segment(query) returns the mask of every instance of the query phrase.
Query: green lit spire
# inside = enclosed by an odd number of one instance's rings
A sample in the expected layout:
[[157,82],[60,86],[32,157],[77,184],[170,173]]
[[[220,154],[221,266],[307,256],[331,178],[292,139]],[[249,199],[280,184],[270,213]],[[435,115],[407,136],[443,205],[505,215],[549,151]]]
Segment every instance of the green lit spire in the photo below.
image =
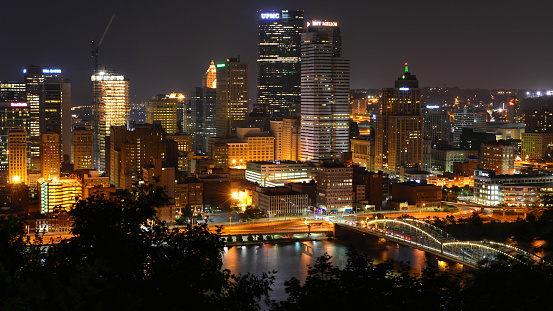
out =
[[409,72],[408,68],[408,64],[406,61],[405,66],[405,73],[408,73]]

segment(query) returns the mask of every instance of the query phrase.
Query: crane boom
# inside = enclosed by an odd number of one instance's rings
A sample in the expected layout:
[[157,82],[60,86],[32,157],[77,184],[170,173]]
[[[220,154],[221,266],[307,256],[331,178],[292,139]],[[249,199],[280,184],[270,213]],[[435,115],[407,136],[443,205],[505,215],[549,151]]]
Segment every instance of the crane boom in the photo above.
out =
[[92,54],[91,52],[93,59],[94,71],[98,71],[98,59],[99,49],[111,25],[114,19],[115,15],[113,15],[110,20],[98,44],[96,45],[93,40],[92,43]]

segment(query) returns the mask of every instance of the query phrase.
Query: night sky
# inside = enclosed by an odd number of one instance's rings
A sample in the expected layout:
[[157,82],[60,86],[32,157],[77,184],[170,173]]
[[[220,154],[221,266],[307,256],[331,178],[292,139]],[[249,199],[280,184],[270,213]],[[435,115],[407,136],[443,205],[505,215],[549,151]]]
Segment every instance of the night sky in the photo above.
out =
[[343,55],[351,59],[351,88],[375,88],[390,87],[403,70],[403,63],[407,61],[423,86],[457,86],[463,88],[553,88],[553,1],[432,1],[416,0],[349,1],[345,0],[273,1],[218,0],[213,1],[20,1],[3,2],[0,9],[0,80],[23,81],[22,69],[29,64],[62,67],[66,76],[72,80],[72,101],[74,106],[91,103],[90,76],[92,71],[91,40],[99,40],[111,16],[116,16],[100,50],[100,63],[124,74],[131,80],[131,100],[137,104],[157,94],[175,91],[186,93],[193,87],[201,85],[201,80],[211,60],[220,61],[239,55],[250,64],[250,99],[255,100],[255,81],[257,10],[266,9],[305,10],[305,20],[324,19],[338,22],[343,38]]

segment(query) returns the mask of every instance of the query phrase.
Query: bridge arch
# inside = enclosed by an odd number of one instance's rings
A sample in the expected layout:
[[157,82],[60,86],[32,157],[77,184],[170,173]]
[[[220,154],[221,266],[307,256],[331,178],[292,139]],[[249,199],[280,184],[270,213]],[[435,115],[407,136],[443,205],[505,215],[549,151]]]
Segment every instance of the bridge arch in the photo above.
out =
[[[475,266],[485,260],[493,261],[499,257],[503,256],[510,259],[528,263],[545,263],[541,257],[513,246],[497,242],[483,241],[460,241],[441,229],[431,224],[420,220],[409,218],[401,218],[397,219],[378,219],[367,221],[367,229],[371,229],[375,227],[383,235],[391,238],[403,240],[406,244],[411,245],[419,244],[424,248],[430,249],[441,254],[470,265]],[[383,231],[379,230],[378,225],[383,223],[385,226]],[[418,239],[418,235],[423,235],[427,239]]]

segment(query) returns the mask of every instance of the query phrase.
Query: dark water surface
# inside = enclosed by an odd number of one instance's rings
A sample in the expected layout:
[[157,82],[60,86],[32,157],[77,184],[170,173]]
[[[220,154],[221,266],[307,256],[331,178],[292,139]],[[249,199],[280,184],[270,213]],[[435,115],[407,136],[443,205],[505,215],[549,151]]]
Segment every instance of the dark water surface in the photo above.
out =
[[338,239],[330,241],[324,240],[295,242],[284,244],[267,244],[256,246],[234,246],[230,248],[225,248],[225,254],[223,260],[223,266],[235,274],[244,274],[249,272],[260,276],[264,272],[277,270],[275,284],[270,298],[278,301],[285,300],[287,296],[284,290],[284,282],[293,277],[303,281],[307,275],[308,265],[314,265],[318,257],[322,256],[325,252],[332,256],[331,260],[335,266],[342,268],[346,265],[348,248],[352,246],[359,252],[371,256],[377,264],[389,260],[397,264],[398,268],[400,262],[408,263],[414,273],[420,272],[426,267],[425,252],[376,239],[372,242],[356,242]]

